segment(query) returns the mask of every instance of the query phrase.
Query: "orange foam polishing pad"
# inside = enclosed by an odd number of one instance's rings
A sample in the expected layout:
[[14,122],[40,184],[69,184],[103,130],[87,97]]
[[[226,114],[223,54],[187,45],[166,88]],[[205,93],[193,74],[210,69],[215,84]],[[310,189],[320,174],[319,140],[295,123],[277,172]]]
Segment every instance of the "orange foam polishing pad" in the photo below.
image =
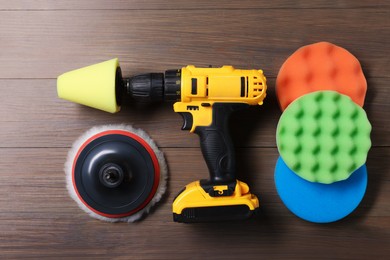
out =
[[282,111],[293,101],[301,96],[315,91],[324,90],[332,90],[348,96],[359,106],[363,106],[367,88],[367,83],[360,64],[357,58],[345,49],[327,42],[321,42],[304,46],[293,53],[284,63],[280,69],[276,81],[276,93]]

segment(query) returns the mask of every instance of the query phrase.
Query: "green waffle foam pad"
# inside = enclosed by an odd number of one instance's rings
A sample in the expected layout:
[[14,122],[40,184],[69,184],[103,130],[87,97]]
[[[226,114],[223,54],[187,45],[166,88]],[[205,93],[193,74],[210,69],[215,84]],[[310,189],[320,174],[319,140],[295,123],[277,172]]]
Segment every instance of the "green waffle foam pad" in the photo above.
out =
[[328,184],[347,179],[353,172],[364,164],[367,158],[367,153],[371,146],[370,134],[371,130],[371,126],[363,109],[352,101],[349,97],[334,91],[317,91],[303,96],[297,99],[289,105],[280,118],[277,128],[276,139],[279,152],[284,161],[289,168],[302,178],[308,181]]

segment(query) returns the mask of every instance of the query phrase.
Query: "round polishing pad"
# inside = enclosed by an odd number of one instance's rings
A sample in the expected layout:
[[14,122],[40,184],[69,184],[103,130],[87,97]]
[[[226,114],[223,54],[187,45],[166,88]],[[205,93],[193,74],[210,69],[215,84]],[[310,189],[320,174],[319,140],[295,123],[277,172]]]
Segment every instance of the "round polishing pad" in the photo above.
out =
[[347,179],[353,172],[365,163],[368,151],[371,145],[370,134],[371,130],[371,126],[363,109],[352,101],[349,97],[333,91],[317,91],[303,96],[295,100],[283,113],[278,123],[276,135],[277,146],[281,156],[288,166],[291,169],[302,178],[308,181],[327,184]]
[[274,178],[277,191],[281,199],[285,205],[292,213],[305,220],[317,223],[327,223],[339,220],[350,214],[360,203],[365,193],[367,184],[367,172],[365,164],[358,169],[346,180],[329,184],[312,183],[301,178],[288,168],[280,156],[276,165]]
[[367,83],[360,64],[356,57],[343,48],[327,42],[321,42],[309,45],[300,48],[287,59],[281,67],[276,80],[276,92],[282,112],[292,101],[305,94],[320,90],[333,90],[349,96],[357,105],[363,106],[367,87]]
[[67,175],[67,187],[71,196],[81,208],[93,217],[110,222],[122,221],[133,222],[149,211],[150,207],[160,199],[166,188],[167,167],[162,153],[146,133],[139,129],[135,129],[129,126],[117,125],[109,125],[93,128],[80,137],[74,144],[68,155],[68,159],[65,165],[65,171]]

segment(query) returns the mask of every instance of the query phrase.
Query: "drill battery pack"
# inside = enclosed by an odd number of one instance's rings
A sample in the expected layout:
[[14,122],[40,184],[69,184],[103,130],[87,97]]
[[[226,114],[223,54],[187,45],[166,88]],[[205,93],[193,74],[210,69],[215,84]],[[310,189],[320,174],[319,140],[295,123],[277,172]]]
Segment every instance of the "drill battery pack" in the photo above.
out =
[[259,207],[259,201],[257,197],[249,192],[249,188],[247,184],[238,180],[224,185],[217,185],[207,184],[207,181],[201,180],[190,183],[181,191],[175,199],[173,205],[173,218],[175,222],[187,223],[202,222],[228,221],[235,220],[245,220],[258,213]]

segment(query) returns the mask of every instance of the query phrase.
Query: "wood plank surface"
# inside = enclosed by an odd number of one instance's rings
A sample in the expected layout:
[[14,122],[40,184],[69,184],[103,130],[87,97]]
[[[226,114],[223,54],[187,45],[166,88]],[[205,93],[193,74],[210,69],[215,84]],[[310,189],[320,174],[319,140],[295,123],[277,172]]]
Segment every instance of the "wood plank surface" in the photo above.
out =
[[[240,179],[251,183],[252,191],[260,196],[263,212],[259,219],[241,223],[178,224],[171,221],[171,202],[178,191],[186,184],[206,174],[207,170],[205,164],[198,164],[203,158],[198,148],[169,148],[163,149],[170,166],[169,191],[161,204],[143,221],[133,224],[110,224],[91,219],[79,209],[68,196],[64,186],[63,161],[68,149],[42,149],[38,148],[26,149],[10,148],[1,150],[0,171],[0,205],[2,209],[0,227],[1,232],[0,247],[3,256],[57,257],[62,256],[74,257],[129,258],[136,259],[140,258],[181,259],[190,257],[201,258],[209,258],[211,251],[218,256],[237,258],[240,254],[250,258],[257,258],[261,255],[276,258],[302,257],[311,258],[318,254],[325,254],[326,258],[342,258],[347,252],[350,259],[380,257],[390,253],[388,246],[389,238],[390,190],[388,185],[390,178],[388,167],[389,148],[375,148],[370,153],[369,162],[379,162],[367,164],[370,174],[367,194],[358,209],[348,218],[337,223],[322,225],[308,223],[293,216],[281,203],[274,187],[272,171],[278,155],[275,148],[238,149],[238,166]],[[16,160],[21,167],[14,168]]]
[[[386,259],[390,253],[390,167],[389,163],[390,149],[390,103],[389,71],[390,63],[390,1],[326,1],[322,0],[304,1],[277,0],[273,1],[211,1],[115,0],[111,1],[69,0],[52,1],[0,0],[0,258],[5,259],[64,259],[210,259]],[[366,194],[358,208],[348,217],[338,222],[324,225],[306,222],[293,215],[281,202],[276,191],[273,178],[275,163],[278,157],[275,141],[276,126],[281,114],[275,94],[275,80],[279,69],[286,58],[301,46],[320,41],[330,41],[347,49],[360,60],[368,83],[368,90],[364,107],[373,128],[371,136],[373,146],[368,154],[367,165],[369,174]],[[66,71],[109,59],[118,56],[125,76],[148,72],[159,72],[192,64],[199,66],[219,66],[227,64],[242,68],[262,68],[268,79],[268,94],[263,106],[232,114],[230,128],[236,151],[238,178],[248,183],[253,193],[259,195],[262,211],[260,217],[245,222],[209,223],[189,225],[173,223],[171,210],[173,198],[188,183],[208,176],[208,171],[200,150],[198,136],[180,130],[183,119],[172,110],[172,104],[148,107],[137,107],[131,103],[123,106],[121,112],[113,115],[58,99],[56,91],[56,77]],[[144,219],[136,223],[110,224],[93,219],[79,209],[67,193],[63,168],[67,153],[74,140],[93,125],[129,123],[148,132],[165,154],[169,168],[168,191],[159,205]]]
[[269,8],[291,8],[295,9],[308,8],[325,8],[329,9],[348,8],[373,8],[388,7],[390,4],[388,1],[359,0],[361,1],[347,0],[334,1],[324,0],[317,0],[307,1],[303,0],[291,1],[285,0],[263,1],[259,1],[243,0],[239,1],[221,0],[207,0],[187,1],[173,0],[169,1],[159,0],[152,0],[148,1],[138,0],[114,0],[110,1],[96,0],[92,2],[88,0],[62,0],[58,1],[42,0],[28,1],[30,0],[14,0],[14,1],[0,0],[0,10],[87,10],[97,10],[101,9],[118,10],[166,10],[173,9],[178,10],[199,9],[203,10],[216,9],[246,9]]
[[[144,108],[135,106],[129,101],[118,114],[114,115],[59,99],[56,92],[56,81],[51,79],[41,79],[5,80],[0,79],[0,85],[2,93],[6,97],[0,104],[0,123],[3,129],[0,133],[0,147],[68,147],[82,133],[94,125],[130,123],[136,127],[144,129],[156,140],[161,147],[199,147],[198,137],[186,131],[181,131],[182,121],[181,116],[173,112],[172,104],[170,103]],[[241,147],[276,147],[276,141],[275,136],[277,124],[281,114],[274,91],[275,79],[271,77],[268,81],[269,90],[263,106],[248,109],[232,115],[230,127],[235,145]],[[390,108],[390,91],[387,78],[373,78],[368,80],[369,87],[364,108],[373,127],[372,134],[373,146],[390,146],[390,137],[388,133],[390,126],[390,118],[387,112]]]
[[[168,10],[163,12],[159,10],[89,10],[45,11],[2,11],[0,16],[1,48],[0,78],[55,78],[63,72],[116,57],[120,59],[125,75],[133,75],[146,72],[180,68],[189,62],[198,66],[219,66],[228,64],[241,68],[262,68],[268,77],[275,77],[283,61],[298,48],[303,45],[319,41],[330,41],[346,48],[360,59],[365,73],[369,77],[389,77],[388,69],[390,52],[384,46],[388,41],[388,36],[385,32],[389,30],[390,12],[388,8],[332,10],[326,9],[290,9],[254,10],[250,9],[216,10]],[[323,16],[327,19],[316,19]]]

